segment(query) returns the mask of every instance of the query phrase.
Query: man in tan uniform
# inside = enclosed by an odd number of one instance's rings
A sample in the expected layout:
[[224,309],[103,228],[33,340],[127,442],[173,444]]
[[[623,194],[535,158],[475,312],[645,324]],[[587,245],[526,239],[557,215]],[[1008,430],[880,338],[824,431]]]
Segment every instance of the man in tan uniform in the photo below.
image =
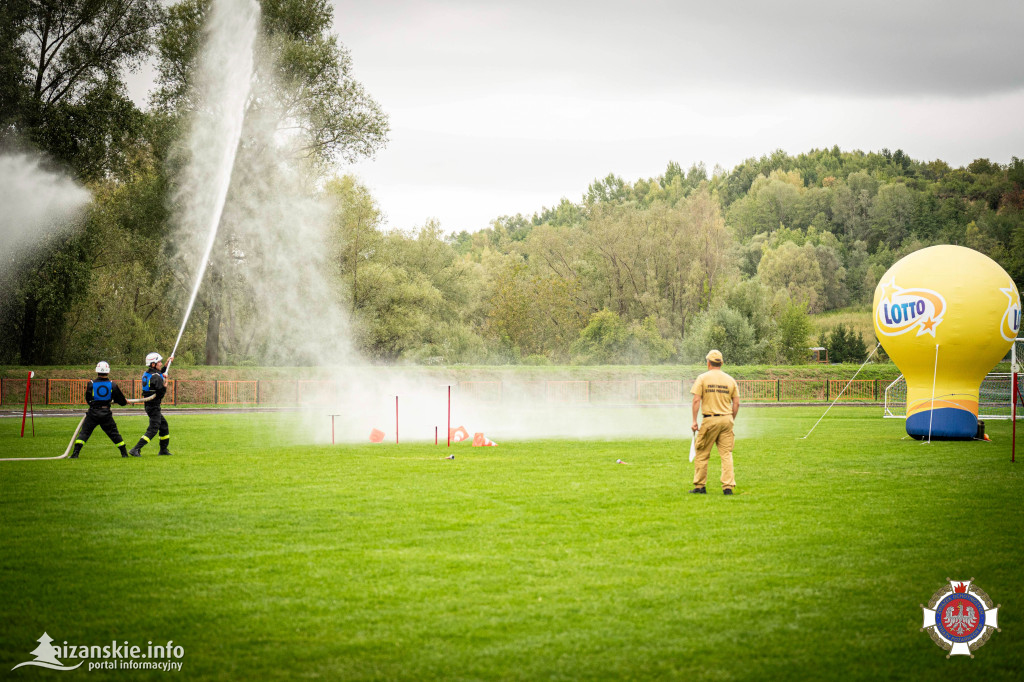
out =
[[[724,495],[732,495],[735,484],[732,456],[734,441],[733,427],[740,403],[737,383],[731,376],[722,371],[723,357],[719,350],[711,350],[706,357],[708,371],[698,376],[691,390],[693,395],[692,410],[693,421],[692,430],[695,434],[696,444],[694,483],[695,487],[690,493],[705,494],[708,466],[712,446],[717,443],[721,464],[721,480]],[[703,420],[698,429],[698,414],[702,414]]]

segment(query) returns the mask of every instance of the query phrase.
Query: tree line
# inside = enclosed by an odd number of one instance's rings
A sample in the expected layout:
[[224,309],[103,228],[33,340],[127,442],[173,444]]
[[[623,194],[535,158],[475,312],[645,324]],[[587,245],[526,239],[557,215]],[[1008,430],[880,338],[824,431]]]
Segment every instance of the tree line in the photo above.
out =
[[[699,362],[708,348],[717,347],[734,363],[797,363],[807,361],[809,344],[825,344],[837,361],[860,361],[873,344],[840,325],[815,339],[809,315],[846,308],[869,310],[876,282],[898,258],[932,244],[955,243],[977,249],[1000,263],[1021,287],[1024,282],[1024,161],[1016,157],[1004,166],[981,158],[960,169],[940,161],[918,162],[901,151],[843,151],[835,147],[792,156],[781,151],[745,161],[730,171],[669,163],[662,175],[630,182],[613,174],[593,182],[577,203],[567,199],[529,215],[502,216],[483,229],[444,236],[435,224],[410,232],[382,232],[373,199],[350,178],[340,192],[363,197],[362,222],[340,221],[336,243],[349,245],[348,255],[337,262],[339,275],[353,293],[352,308],[368,332],[361,346],[373,357],[437,362],[588,363]],[[371,295],[372,281],[357,281],[357,267],[382,269],[404,285],[383,287]]]
[[[273,65],[253,100],[251,118],[271,120],[297,138],[294,154],[303,171],[302,192],[328,206],[323,275],[332,282],[330,299],[309,303],[347,314],[355,347],[371,360],[428,363],[657,363],[698,361],[710,346],[720,348],[731,363],[794,363],[806,360],[817,312],[869,306],[877,280],[900,256],[936,243],[958,243],[988,254],[1024,287],[1024,161],[1015,157],[1006,165],[979,159],[964,167],[914,160],[901,150],[871,152],[816,149],[793,156],[781,151],[745,161],[731,170],[670,162],[661,175],[629,181],[614,174],[593,181],[577,201],[567,199],[529,215],[501,216],[480,229],[449,234],[434,220],[408,229],[385,229],[379,205],[357,178],[336,174],[337,163],[371,156],[387,143],[388,117],[351,74],[351,56],[331,32],[332,10],[327,0],[263,0],[258,62]],[[175,337],[191,285],[174,228],[182,138],[197,107],[192,88],[208,1],[186,0],[165,7],[156,0],[67,0],[57,3],[11,0],[0,7],[0,152],[35,150],[69,172],[94,195],[81,228],[72,238],[41,245],[29,258],[5,259],[0,306],[0,362],[28,364],[132,362]],[[276,354],[260,332],[268,314],[240,271],[268,267],[244,233],[223,234],[179,354],[185,362],[240,365],[306,363],[310,358]],[[140,108],[126,95],[125,74],[152,56],[158,78],[147,107]],[[854,360],[864,341],[835,329],[825,339]],[[239,153],[252,159],[267,154],[267,140],[252,132]]]

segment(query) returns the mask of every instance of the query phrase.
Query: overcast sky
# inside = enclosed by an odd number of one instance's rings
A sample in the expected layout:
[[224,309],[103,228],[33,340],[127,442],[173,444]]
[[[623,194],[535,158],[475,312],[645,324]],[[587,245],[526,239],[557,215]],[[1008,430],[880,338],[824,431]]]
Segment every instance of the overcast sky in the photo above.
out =
[[[594,179],[614,172],[628,181],[662,174],[669,161],[730,169],[742,160],[781,148],[791,154],[838,144],[844,150],[902,149],[917,160],[942,159],[957,167],[982,156],[1001,163],[1024,154],[1024,3],[1019,0],[896,0],[735,2],[569,1],[469,2],[334,0],[336,33],[352,55],[355,76],[391,118],[390,144],[374,159],[338,169],[358,175],[376,197],[392,228],[410,229],[436,217],[446,231],[478,230],[500,215],[531,214],[566,197],[577,202]],[[135,76],[134,90],[151,77],[150,69]]]
[[844,149],[903,149],[914,158],[962,165],[982,156],[1005,164],[1012,155],[1024,156],[1024,47],[1024,2],[857,1],[853,2],[560,2],[377,2],[334,0],[336,33],[351,52],[355,75],[391,117],[390,143],[375,159],[349,167],[371,188],[393,227],[410,228],[434,216],[447,231],[480,229],[497,215],[534,212],[565,197],[577,201],[593,179],[613,172],[629,180],[661,174],[670,160],[731,168],[743,159],[781,148],[792,154],[837,144]]

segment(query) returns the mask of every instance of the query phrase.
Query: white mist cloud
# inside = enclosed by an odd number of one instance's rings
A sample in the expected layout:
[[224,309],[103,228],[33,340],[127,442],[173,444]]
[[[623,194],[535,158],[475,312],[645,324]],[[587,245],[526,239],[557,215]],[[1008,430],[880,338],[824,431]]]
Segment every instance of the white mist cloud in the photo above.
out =
[[[178,181],[175,209],[185,259],[197,275],[199,298],[221,314],[221,329],[243,356],[257,356],[267,362],[280,364],[323,365],[352,362],[351,331],[328,260],[331,207],[317,192],[294,137],[287,133],[286,88],[275,80],[275,64],[271,63],[272,49],[257,35],[258,9],[253,0],[215,0],[202,59],[198,109],[185,149],[187,163]],[[212,246],[210,274],[202,278],[203,252]]]
[[[302,388],[307,407],[302,414],[302,427],[293,435],[297,442],[330,443],[331,414],[335,414],[334,435],[336,442],[368,442],[372,428],[384,431],[386,443],[395,443],[396,415],[400,442],[431,442],[436,431],[439,442],[445,444],[448,425],[448,390],[451,386],[451,428],[465,427],[471,437],[478,431],[498,443],[549,438],[597,439],[691,439],[691,412],[687,393],[675,399],[684,405],[636,405],[631,395],[618,402],[611,400],[606,404],[589,404],[589,388],[579,381],[556,382],[511,380],[463,384],[446,376],[442,369],[430,377],[421,369],[409,370],[399,367],[341,367],[324,374],[325,381],[312,383]],[[757,426],[741,416],[736,423],[738,437],[755,436]],[[664,390],[678,390],[678,382],[650,382],[670,386]]]
[[53,237],[66,234],[74,229],[82,210],[92,197],[88,191],[64,175],[45,169],[41,159],[37,156],[21,153],[0,156],[0,242],[0,251],[6,260],[15,260],[27,251]]

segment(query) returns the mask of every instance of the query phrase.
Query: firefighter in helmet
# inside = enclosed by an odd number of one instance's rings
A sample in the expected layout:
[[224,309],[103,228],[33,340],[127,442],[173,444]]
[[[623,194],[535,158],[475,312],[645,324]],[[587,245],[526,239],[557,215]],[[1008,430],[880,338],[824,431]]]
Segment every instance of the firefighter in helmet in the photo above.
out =
[[70,458],[76,459],[95,428],[99,426],[119,449],[122,457],[129,457],[125,445],[112,415],[111,406],[112,401],[122,406],[126,405],[127,401],[118,385],[109,379],[110,368],[108,362],[100,361],[95,368],[97,378],[87,383],[85,397],[89,407],[74,445]]
[[[157,455],[172,455],[168,448],[170,436],[168,424],[161,411],[161,403],[167,389],[167,382],[162,355],[154,352],[147,355],[146,360],[147,367],[142,377],[142,383],[143,397],[148,399],[144,404],[149,421],[148,429],[133,449],[129,451],[132,456],[141,456],[141,449],[150,442],[153,437],[159,434],[159,442],[160,448]],[[174,360],[172,356],[168,361],[168,365]]]

